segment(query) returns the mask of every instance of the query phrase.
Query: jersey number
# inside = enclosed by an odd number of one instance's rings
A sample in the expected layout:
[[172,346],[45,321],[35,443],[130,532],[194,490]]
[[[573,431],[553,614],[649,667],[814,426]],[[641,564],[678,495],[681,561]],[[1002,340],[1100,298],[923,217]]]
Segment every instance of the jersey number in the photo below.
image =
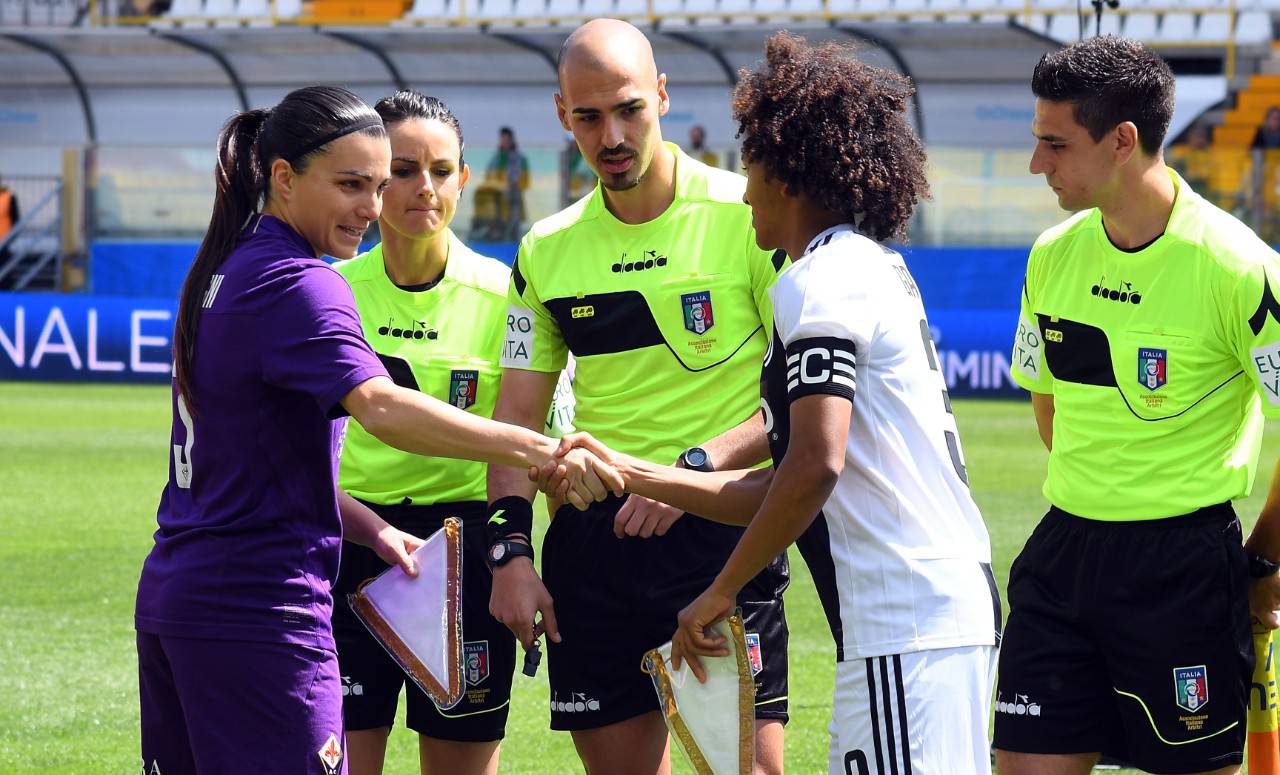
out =
[[[933,338],[926,320],[920,319],[920,327],[923,343],[931,370],[937,372],[942,382],[942,396],[945,409],[950,418],[951,425],[955,426],[955,419],[945,381],[942,375]],[[958,438],[958,427],[954,430],[950,429],[944,430],[944,434],[947,446],[954,469],[961,481],[968,486],[967,472]]]
[[846,775],[869,775],[869,768],[867,759],[865,754],[861,749],[857,749],[845,753],[843,762]]
[[192,480],[192,448],[194,444],[194,430],[193,421],[182,395],[179,393],[177,397],[177,407],[179,419],[183,426],[185,433],[185,443],[181,445],[173,444],[174,481],[177,487],[184,489],[190,489]]

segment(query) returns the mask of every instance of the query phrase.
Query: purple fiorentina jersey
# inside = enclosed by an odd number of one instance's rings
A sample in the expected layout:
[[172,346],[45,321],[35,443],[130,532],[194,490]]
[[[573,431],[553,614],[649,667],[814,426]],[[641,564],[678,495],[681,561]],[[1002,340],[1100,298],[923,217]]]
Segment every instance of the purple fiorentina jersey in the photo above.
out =
[[297,643],[332,650],[331,587],[338,572],[341,532],[336,495],[337,469],[347,421],[339,401],[361,382],[387,373],[363,337],[352,293],[344,278],[314,255],[306,241],[283,222],[268,216],[255,216],[203,294],[192,381],[197,406],[188,408],[174,389],[169,478],[158,509],[155,546],[142,567],[134,622],[138,630],[166,636]]

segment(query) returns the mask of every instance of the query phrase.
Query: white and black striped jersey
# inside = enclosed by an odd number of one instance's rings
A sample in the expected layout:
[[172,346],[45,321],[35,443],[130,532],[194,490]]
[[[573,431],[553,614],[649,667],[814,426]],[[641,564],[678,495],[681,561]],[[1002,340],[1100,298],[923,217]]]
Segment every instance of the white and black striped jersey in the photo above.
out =
[[780,274],[772,290],[775,329],[762,373],[762,403],[774,466],[781,466],[790,441],[790,402],[815,393],[846,397],[853,405],[843,472],[820,514],[797,544],[810,567],[837,645],[838,661],[931,649],[996,644],[1000,622],[999,603],[990,569],[989,534],[970,494],[958,433],[918,289],[900,255],[863,236],[847,225],[825,230],[811,242],[803,257]]

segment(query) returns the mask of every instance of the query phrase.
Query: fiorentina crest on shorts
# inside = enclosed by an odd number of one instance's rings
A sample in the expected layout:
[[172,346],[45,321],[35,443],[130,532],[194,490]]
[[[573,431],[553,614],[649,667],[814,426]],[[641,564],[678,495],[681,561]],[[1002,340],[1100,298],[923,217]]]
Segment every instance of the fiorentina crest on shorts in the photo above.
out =
[[1151,391],[1156,390],[1166,384],[1167,378],[1167,351],[1162,349],[1138,348],[1138,378],[1139,384]]
[[758,633],[747,633],[745,636],[748,657],[753,678],[763,670],[762,653],[760,642],[760,637]]
[[485,639],[484,641],[464,642],[464,663],[466,671],[466,681],[468,685],[477,685],[486,680],[490,673],[488,643]]
[[449,403],[460,409],[466,409],[475,404],[478,391],[478,370],[452,370],[449,392]]
[[322,748],[317,752],[328,775],[337,775],[343,755],[337,736],[333,733],[331,733]]
[[1205,665],[1173,668],[1176,704],[1181,708],[1194,714],[1209,702],[1207,682],[1207,669]]
[[713,326],[713,310],[709,291],[687,294],[682,294],[681,299],[685,329],[700,336]]

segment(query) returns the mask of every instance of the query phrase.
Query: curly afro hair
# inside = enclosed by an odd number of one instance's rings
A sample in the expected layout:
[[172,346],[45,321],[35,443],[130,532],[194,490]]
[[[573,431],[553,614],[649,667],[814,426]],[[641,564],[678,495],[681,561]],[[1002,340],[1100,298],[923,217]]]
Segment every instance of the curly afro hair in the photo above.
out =
[[762,164],[769,178],[782,181],[788,195],[805,197],[816,206],[840,215],[876,240],[906,239],[906,228],[917,202],[929,196],[925,149],[904,116],[915,89],[907,77],[857,61],[852,45],[829,42],[815,47],[793,34],[779,31],[766,41],[764,63],[754,72],[744,71],[731,99],[745,162]]

